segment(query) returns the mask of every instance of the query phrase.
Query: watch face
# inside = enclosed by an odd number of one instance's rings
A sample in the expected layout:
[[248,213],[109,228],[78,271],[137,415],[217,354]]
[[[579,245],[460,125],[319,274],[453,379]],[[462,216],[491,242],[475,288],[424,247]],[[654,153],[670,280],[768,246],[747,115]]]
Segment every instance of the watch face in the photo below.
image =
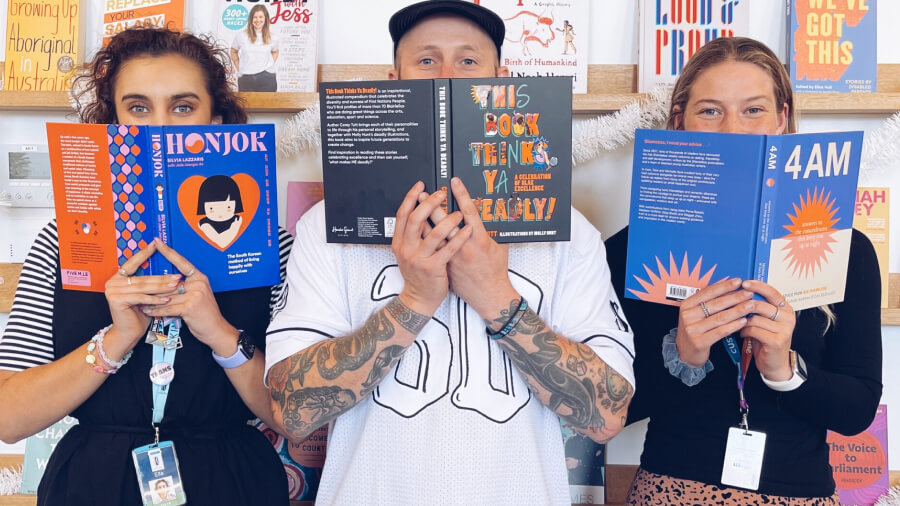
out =
[[248,335],[242,332],[238,341],[238,347],[241,352],[248,360],[252,358],[255,351],[255,346],[250,340]]

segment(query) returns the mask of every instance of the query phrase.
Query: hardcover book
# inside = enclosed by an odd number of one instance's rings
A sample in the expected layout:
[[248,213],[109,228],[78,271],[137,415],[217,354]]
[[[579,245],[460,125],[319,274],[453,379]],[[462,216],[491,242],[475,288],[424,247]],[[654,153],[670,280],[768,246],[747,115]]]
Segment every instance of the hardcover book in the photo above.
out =
[[804,93],[877,92],[877,31],[876,12],[877,0],[787,0],[788,52],[788,67],[794,91]]
[[846,436],[830,431],[827,436],[827,441],[830,451],[830,462],[836,487],[842,505],[853,506],[872,506],[880,497],[888,492],[889,486],[887,406],[883,404],[878,406],[873,422],[866,430],[854,436]]
[[282,462],[288,479],[289,497],[290,501],[303,501],[307,504],[313,504],[316,497],[326,456],[328,433],[328,424],[317,429],[303,440],[297,443],[289,441],[258,419],[254,424],[271,443]]
[[882,291],[881,308],[888,308],[889,282],[889,263],[890,205],[889,201],[890,187],[860,187],[857,192],[855,214],[853,226],[865,234],[872,243],[876,253],[880,270]]
[[723,0],[719,2],[692,2],[653,0],[640,0],[639,7],[638,91],[642,93],[648,91],[656,85],[673,85],[689,58],[706,43],[720,37],[748,36],[750,0]]
[[[470,193],[488,232],[497,242],[569,241],[571,210],[572,89],[570,77],[521,78],[445,79],[396,81],[334,82],[320,84],[322,150],[327,236],[329,242],[390,244],[393,234],[396,212],[409,189],[418,181],[423,181],[428,192],[449,188],[450,177],[459,176]],[[450,212],[458,208],[448,191]]]
[[674,305],[706,286],[726,278],[757,279],[768,283],[781,292],[796,311],[842,301],[845,287],[863,132],[846,132],[774,135],[729,134],[659,130],[637,130],[634,152],[625,288],[627,297]]
[[[62,288],[89,291],[103,291],[105,283],[126,260],[157,237],[176,250],[208,277],[213,292],[279,284],[278,219],[276,197],[274,125],[225,125],[141,126],[48,123],[47,128],[60,249]],[[158,275],[178,272],[160,253],[155,253],[138,274]]]
[[39,2],[11,1],[8,4],[5,41],[4,90],[11,91],[65,91],[69,89],[76,66],[82,59],[82,39],[80,27],[82,0],[44,0]]
[[590,40],[590,1],[575,2],[568,0],[473,0],[496,13],[504,20],[506,30],[505,40],[502,47],[500,64],[509,68],[511,77],[571,76],[574,93],[587,93],[588,69],[588,56]]
[[[245,4],[218,1],[218,21],[215,31],[219,44],[229,52],[232,62],[232,81],[237,91],[248,92],[274,91],[281,92],[314,92],[317,76],[317,44],[319,16],[319,0],[287,0],[273,2]],[[263,84],[266,79],[274,81],[274,89]],[[256,25],[253,17],[257,17]]]
[[573,505],[584,504],[605,504],[605,487],[606,445],[598,443],[579,433],[568,424],[561,422],[571,502]]
[[112,36],[124,30],[135,26],[154,27],[163,27],[178,31],[182,31],[185,7],[184,0],[126,1],[103,1],[102,46],[106,46]]
[[73,426],[77,425],[78,420],[66,415],[64,418],[26,439],[21,490],[21,494],[36,494],[38,487],[51,455],[55,447],[62,438]]

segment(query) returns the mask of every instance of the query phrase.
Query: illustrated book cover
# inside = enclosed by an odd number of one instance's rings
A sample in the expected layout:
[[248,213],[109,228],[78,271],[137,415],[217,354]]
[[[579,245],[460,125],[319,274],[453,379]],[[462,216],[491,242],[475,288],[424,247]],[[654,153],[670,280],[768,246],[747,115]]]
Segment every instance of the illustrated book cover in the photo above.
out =
[[106,46],[112,36],[128,28],[137,26],[167,28],[177,31],[183,30],[185,9],[185,0],[152,0],[148,1],[132,0],[102,0],[102,46]]
[[474,2],[492,10],[504,20],[506,33],[501,52],[500,64],[509,68],[511,77],[568,76],[572,79],[573,93],[587,93],[588,71],[588,57],[590,46],[590,7],[593,2],[564,0],[474,0]]
[[[103,291],[105,283],[126,260],[157,237],[180,253],[207,276],[214,292],[279,284],[278,224],[274,126],[257,124],[229,125],[142,126],[47,123],[47,130],[60,249],[62,288],[89,291]],[[159,275],[178,272],[160,253],[155,253],[139,274]]]
[[877,24],[876,20],[877,0],[787,0],[787,15],[788,68],[794,92],[805,93],[854,93],[877,92]]
[[842,301],[844,295],[863,135],[859,132],[846,132],[773,135],[730,134],[658,130],[637,130],[634,151],[625,289],[626,297],[675,305],[701,288],[726,278],[755,279],[767,282],[782,293],[795,311]]
[[[568,241],[571,217],[572,103],[571,79],[566,77],[544,77],[340,82],[320,83],[323,174],[328,242],[389,244],[393,235],[396,212],[408,190],[418,181],[423,181],[428,192],[449,188],[450,177],[459,176],[471,195],[489,234],[499,242]],[[449,211],[458,208],[450,195]]]
[[873,506],[880,497],[888,492],[889,488],[888,442],[887,405],[881,404],[877,408],[874,420],[866,430],[854,436],[845,436],[829,430],[827,437],[830,454],[829,462],[832,467],[836,489],[842,505],[851,506]]
[[669,85],[674,84],[687,61],[698,49],[710,41],[720,37],[747,36],[749,32],[750,0],[733,0],[693,2],[653,0],[640,0],[638,18],[639,25],[638,72],[638,91],[643,93],[660,84]]
[[83,41],[81,26],[83,0],[43,0],[39,2],[10,1],[7,7],[5,45],[4,81],[2,89],[8,91],[68,91],[76,68],[82,59]]

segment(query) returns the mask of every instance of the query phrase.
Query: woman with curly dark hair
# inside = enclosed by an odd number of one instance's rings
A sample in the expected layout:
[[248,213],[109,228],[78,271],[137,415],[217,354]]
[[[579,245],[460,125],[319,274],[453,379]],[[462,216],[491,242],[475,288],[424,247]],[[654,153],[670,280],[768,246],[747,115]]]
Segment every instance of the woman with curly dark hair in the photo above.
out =
[[[40,232],[25,262],[7,327],[0,341],[0,439],[11,442],[39,432],[67,414],[80,420],[55,447],[38,490],[39,505],[137,505],[151,501],[151,482],[170,478],[178,499],[165,504],[183,504],[186,495],[192,505],[288,504],[286,474],[268,439],[246,421],[257,417],[270,421],[269,396],[262,382],[264,358],[253,342],[263,345],[271,301],[277,298],[281,286],[212,293],[206,276],[179,254],[157,240],[128,260],[107,282],[104,294],[61,289],[57,225],[54,220]],[[174,124],[245,123],[247,118],[237,97],[229,88],[225,76],[227,57],[210,40],[169,30],[136,28],[119,33],[98,53],[75,82],[77,115],[84,122],[138,124]],[[177,363],[161,363],[155,356],[161,347],[145,343],[145,336],[162,321],[180,322],[181,347],[177,351]],[[163,276],[134,275],[139,267],[154,251],[165,255],[182,273]],[[145,465],[150,475],[139,482],[135,467]],[[288,251],[286,234],[282,234],[282,251]]]

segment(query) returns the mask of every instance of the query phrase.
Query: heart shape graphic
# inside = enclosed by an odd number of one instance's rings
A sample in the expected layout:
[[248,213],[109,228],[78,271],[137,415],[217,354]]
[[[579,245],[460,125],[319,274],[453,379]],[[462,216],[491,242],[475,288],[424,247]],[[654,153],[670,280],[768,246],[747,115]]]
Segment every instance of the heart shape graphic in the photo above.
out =
[[[205,241],[220,251],[224,251],[240,237],[247,228],[254,217],[258,208],[260,197],[260,190],[258,184],[249,174],[239,173],[229,176],[216,175],[207,177],[196,175],[188,178],[178,187],[177,198],[178,206],[184,218],[193,230]],[[236,233],[232,226],[223,230],[215,231],[215,222],[205,214],[197,214],[202,185],[209,180],[214,183],[230,178],[238,187],[239,195],[235,196],[228,192],[229,200],[236,201],[241,200],[243,211],[238,210],[234,212],[234,216],[241,218]]]

